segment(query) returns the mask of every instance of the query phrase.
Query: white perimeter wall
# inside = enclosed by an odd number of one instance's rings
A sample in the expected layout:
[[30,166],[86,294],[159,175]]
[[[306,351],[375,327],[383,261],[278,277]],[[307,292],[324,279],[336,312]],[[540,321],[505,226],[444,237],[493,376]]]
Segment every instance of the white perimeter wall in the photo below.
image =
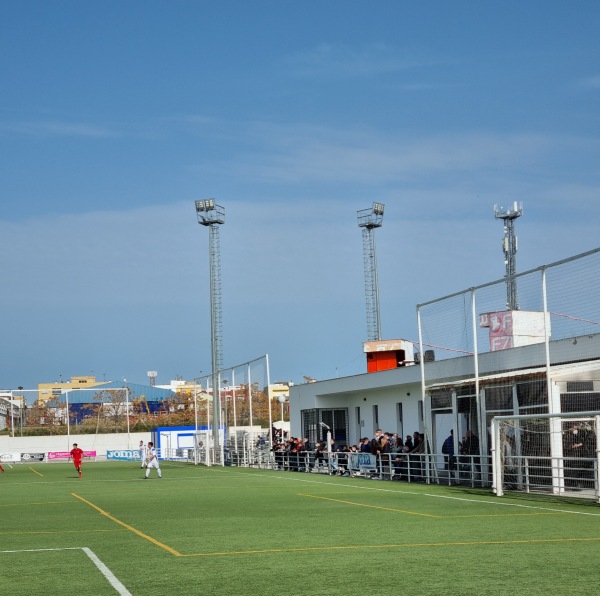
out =
[[77,443],[79,447],[85,451],[96,451],[99,457],[106,457],[106,450],[125,449],[137,449],[140,439],[146,443],[151,440],[151,431],[146,432],[111,434],[94,434],[50,436],[20,437],[14,437],[0,436],[0,453],[29,452],[70,451],[73,443]]

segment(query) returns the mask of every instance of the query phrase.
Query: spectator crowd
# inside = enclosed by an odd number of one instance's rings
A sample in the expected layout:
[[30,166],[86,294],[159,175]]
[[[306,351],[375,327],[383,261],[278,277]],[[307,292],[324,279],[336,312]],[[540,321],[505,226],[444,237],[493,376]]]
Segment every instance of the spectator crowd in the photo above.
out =
[[425,451],[425,436],[417,431],[404,439],[396,433],[384,432],[378,428],[372,438],[364,437],[360,439],[359,444],[339,446],[333,437],[329,446],[326,440],[319,440],[313,445],[308,438],[292,437],[286,440],[282,438],[279,432],[273,432],[273,448],[275,463],[279,469],[294,471],[313,471],[326,470],[330,473],[349,475],[348,454],[372,454],[377,464],[376,474],[380,476],[385,473],[384,467],[393,470],[394,479],[406,479],[410,473],[411,480],[422,480],[423,455]]

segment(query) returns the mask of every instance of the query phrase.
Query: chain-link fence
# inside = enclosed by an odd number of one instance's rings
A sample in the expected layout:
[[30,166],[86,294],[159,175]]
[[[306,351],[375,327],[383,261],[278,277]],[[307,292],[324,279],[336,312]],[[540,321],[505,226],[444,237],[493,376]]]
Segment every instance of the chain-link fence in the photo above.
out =
[[[600,332],[600,247],[591,251],[516,275],[519,310],[506,310],[506,278],[498,280],[422,304],[417,307],[422,358],[429,364],[456,356],[496,352],[509,348],[545,343],[546,337],[553,340],[571,338]],[[428,366],[429,377],[434,377],[437,372],[433,366]]]
[[[267,354],[252,360],[227,368],[223,368],[218,373],[197,378],[195,391],[202,424],[209,430],[208,441],[210,448],[223,449],[223,459],[234,458],[243,461],[252,448],[264,446],[271,447],[272,433],[264,429],[272,429],[274,412],[279,408],[279,403],[274,404],[270,391],[269,359]],[[215,454],[216,461],[220,458]]]
[[[423,362],[422,373],[423,394],[431,398],[426,427],[431,430],[431,451],[438,451],[444,438],[454,429],[457,435],[456,442],[459,448],[472,436],[482,456],[487,455],[490,447],[489,426],[494,415],[531,414],[553,411],[576,411],[596,409],[598,395],[590,381],[558,394],[551,389],[550,373],[551,365],[573,366],[583,360],[597,358],[593,336],[600,332],[600,247],[593,250],[516,275],[511,279],[515,282],[518,309],[507,310],[507,277],[418,305],[419,349],[418,359]],[[528,372],[526,363],[537,363]]]

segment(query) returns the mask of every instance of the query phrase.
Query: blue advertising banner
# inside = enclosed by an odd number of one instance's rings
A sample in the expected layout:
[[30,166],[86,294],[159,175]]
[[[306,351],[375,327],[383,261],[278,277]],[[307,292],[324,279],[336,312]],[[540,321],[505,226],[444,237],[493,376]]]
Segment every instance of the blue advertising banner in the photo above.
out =
[[358,471],[367,470],[371,470],[376,469],[376,464],[377,460],[375,455],[370,454],[366,453],[349,453],[348,464],[350,469]]
[[140,461],[141,458],[139,450],[107,450],[107,460],[119,460]]

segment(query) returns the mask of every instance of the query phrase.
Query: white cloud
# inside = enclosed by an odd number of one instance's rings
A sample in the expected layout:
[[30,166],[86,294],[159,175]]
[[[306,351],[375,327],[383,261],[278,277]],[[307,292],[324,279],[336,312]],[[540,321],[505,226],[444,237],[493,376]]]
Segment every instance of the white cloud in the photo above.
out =
[[[210,365],[208,231],[196,222],[192,201],[130,210],[47,217],[20,223],[0,222],[4,249],[0,255],[6,309],[16,314],[7,324],[9,334],[20,344],[14,348],[29,354],[36,338],[53,338],[56,348],[43,355],[44,363],[55,371],[76,374],[78,370],[106,370],[111,377],[122,369],[129,379],[136,371],[141,382],[147,368],[158,368],[162,378],[181,374],[193,377],[196,370]],[[366,335],[362,241],[355,211],[370,207],[371,199],[275,199],[250,195],[239,201],[223,198],[227,221],[220,227],[223,301],[224,359],[228,366],[270,352],[275,376],[298,381],[304,373],[321,378],[364,371],[361,343]],[[503,228],[493,217],[493,199],[466,196],[458,189],[430,189],[402,197],[387,197],[383,227],[376,231],[383,333],[388,337],[416,338],[416,304],[503,277],[504,271],[500,240]],[[536,197],[525,201],[525,215],[516,223],[519,240],[518,266],[521,271],[592,249],[598,235],[598,219],[593,212],[565,228],[560,221],[544,222],[538,216],[548,204]],[[454,219],[447,214],[456,207],[460,214]],[[580,206],[576,203],[567,206],[577,212]],[[72,370],[63,369],[65,357]]]
[[112,129],[94,124],[77,122],[51,121],[41,121],[39,122],[0,122],[0,130],[14,134],[30,136],[50,136],[73,137],[102,138],[109,138],[122,136],[121,134]]
[[291,66],[295,74],[305,76],[367,77],[383,73],[393,72],[410,69],[423,65],[423,61],[407,53],[383,43],[368,44],[358,48],[340,44],[323,43],[312,49],[286,57],[286,63]]
[[600,75],[595,75],[597,76],[591,76],[582,80],[581,83],[582,86],[587,89],[600,89]]
[[235,155],[226,160],[205,162],[199,168],[205,170],[235,170],[237,174],[250,179],[289,183],[313,181],[345,181],[382,184],[395,181],[404,181],[442,173],[454,174],[480,171],[485,168],[492,170],[510,166],[519,166],[538,161],[564,144],[564,139],[536,134],[482,133],[441,135],[425,137],[414,137],[373,130],[344,130],[308,125],[288,126],[257,122],[238,129],[239,147]]

